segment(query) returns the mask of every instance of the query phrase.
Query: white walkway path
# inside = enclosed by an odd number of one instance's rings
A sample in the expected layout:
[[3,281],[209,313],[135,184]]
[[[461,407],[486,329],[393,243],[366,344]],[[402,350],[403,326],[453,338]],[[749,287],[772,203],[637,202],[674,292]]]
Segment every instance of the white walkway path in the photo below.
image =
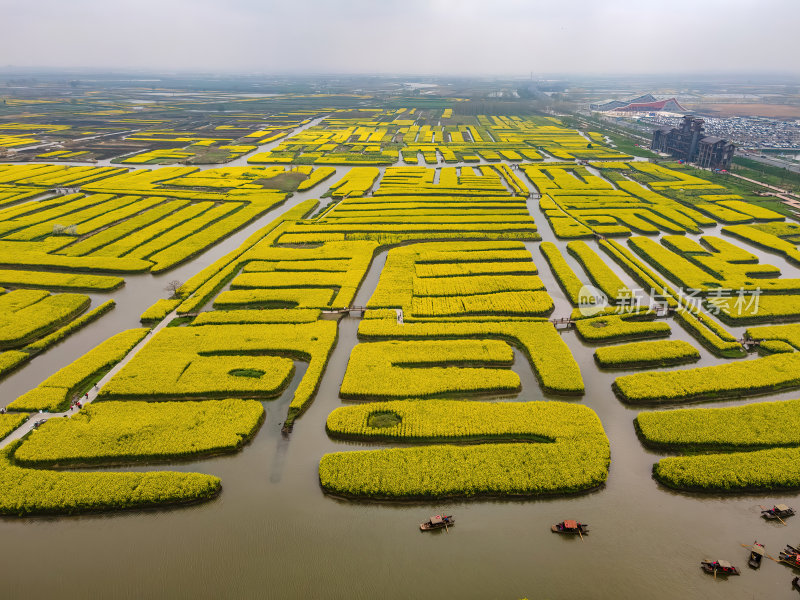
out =
[[[126,356],[118,363],[88,392],[88,396],[85,395],[79,398],[80,402],[85,405],[95,400],[102,387],[114,376],[147,344],[152,336],[165,327],[178,314],[174,310],[154,327],[150,331],[142,341],[132,348]],[[46,412],[32,413],[29,419],[0,442],[0,450],[12,442],[21,438],[32,430],[35,422],[55,418],[69,417],[73,414],[77,414],[76,410],[53,413]]]

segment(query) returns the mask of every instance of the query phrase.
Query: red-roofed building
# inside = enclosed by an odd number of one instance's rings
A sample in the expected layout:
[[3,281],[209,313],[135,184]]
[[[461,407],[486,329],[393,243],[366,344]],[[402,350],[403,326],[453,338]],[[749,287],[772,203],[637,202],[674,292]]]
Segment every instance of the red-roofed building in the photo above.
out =
[[619,112],[666,112],[683,113],[687,110],[673,97],[665,100],[643,103],[631,103],[621,107],[613,109]]

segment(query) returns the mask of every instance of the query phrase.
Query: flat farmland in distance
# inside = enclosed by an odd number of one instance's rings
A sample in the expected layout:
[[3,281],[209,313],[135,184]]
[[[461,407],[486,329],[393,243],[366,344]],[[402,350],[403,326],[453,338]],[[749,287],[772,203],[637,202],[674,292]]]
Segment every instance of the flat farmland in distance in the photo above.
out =
[[712,115],[716,117],[747,116],[757,116],[788,119],[793,118],[800,118],[800,105],[776,104],[754,103],[721,103],[707,104],[706,103],[686,105],[689,109],[700,113]]

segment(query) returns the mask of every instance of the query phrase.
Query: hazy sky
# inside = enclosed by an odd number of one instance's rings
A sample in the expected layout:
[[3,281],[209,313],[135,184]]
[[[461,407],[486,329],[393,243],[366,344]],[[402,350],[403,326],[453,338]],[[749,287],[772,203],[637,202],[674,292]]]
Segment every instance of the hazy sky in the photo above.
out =
[[518,74],[560,72],[593,73],[770,72],[800,73],[800,0],[305,0],[287,1],[265,0],[0,0],[0,66],[82,67],[279,73],[296,72],[467,74]]

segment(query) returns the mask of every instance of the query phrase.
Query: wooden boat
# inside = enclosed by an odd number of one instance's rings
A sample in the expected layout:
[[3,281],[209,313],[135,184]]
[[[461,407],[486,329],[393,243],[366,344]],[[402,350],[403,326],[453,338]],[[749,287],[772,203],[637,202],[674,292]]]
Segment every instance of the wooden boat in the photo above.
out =
[[588,524],[580,523],[574,520],[566,520],[552,526],[551,529],[553,532],[560,533],[587,534],[589,528]]
[[420,524],[420,529],[424,531],[445,528],[454,525],[454,520],[453,516],[441,515],[432,516],[427,522]]
[[794,509],[784,504],[776,504],[773,508],[769,509],[764,509],[761,514],[764,518],[772,520],[780,518],[786,518],[794,515],[795,513]]
[[800,551],[799,549],[787,544],[786,549],[780,552],[779,557],[780,561],[791,566],[795,568],[800,569]]
[[792,580],[792,584],[793,588],[799,591],[800,591],[800,577],[796,577]]
[[765,554],[765,549],[763,545],[755,541],[751,549],[749,558],[748,563],[751,568],[756,569],[760,568],[762,559]]
[[728,561],[722,560],[713,561],[709,560],[703,560],[701,563],[701,567],[705,572],[717,575],[740,575],[740,571]]

